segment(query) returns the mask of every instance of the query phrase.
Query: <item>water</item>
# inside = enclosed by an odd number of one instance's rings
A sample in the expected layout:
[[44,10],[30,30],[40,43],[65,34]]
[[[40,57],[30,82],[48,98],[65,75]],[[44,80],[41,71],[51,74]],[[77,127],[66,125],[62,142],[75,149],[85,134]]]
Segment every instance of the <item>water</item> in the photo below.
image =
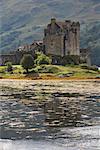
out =
[[57,81],[30,81],[24,80],[26,81],[18,80],[0,80],[0,129],[0,138],[1,136],[0,145],[0,150],[41,150],[41,148],[45,150],[87,150],[99,150],[100,148],[100,88],[100,81]]

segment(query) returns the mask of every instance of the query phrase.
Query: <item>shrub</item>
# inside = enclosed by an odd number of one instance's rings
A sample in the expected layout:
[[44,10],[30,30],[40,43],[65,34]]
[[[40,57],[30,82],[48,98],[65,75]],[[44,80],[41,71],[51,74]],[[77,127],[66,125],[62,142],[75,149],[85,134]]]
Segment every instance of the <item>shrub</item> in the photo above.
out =
[[36,72],[43,73],[58,73],[60,71],[56,66],[42,65],[41,66],[37,66],[35,69]]
[[35,61],[36,64],[39,65],[48,64],[46,65],[51,64],[51,60],[52,61],[49,57],[44,54],[40,52],[38,52],[37,55],[37,57]]
[[84,69],[96,71],[98,71],[98,67],[96,66],[89,66],[85,64],[81,65],[81,68]]
[[55,66],[46,66],[44,70],[46,71],[44,72],[51,73],[58,73],[59,71],[59,69]]
[[83,69],[88,69],[88,65],[86,64],[82,64],[79,66]]
[[94,71],[98,71],[98,67],[96,66],[90,66],[90,69]]
[[32,56],[33,55],[27,54],[25,54],[21,60],[20,64],[21,64],[24,69],[25,69],[27,73],[29,73],[29,69],[32,69],[34,65],[34,60]]
[[6,69],[5,67],[0,67],[0,73],[5,73]]
[[7,72],[11,72],[12,74],[13,70],[12,63],[11,62],[7,62],[6,64],[7,68]]
[[61,64],[64,65],[68,64],[77,65],[80,63],[80,57],[76,55],[66,55],[68,56],[64,56],[62,59],[62,60]]

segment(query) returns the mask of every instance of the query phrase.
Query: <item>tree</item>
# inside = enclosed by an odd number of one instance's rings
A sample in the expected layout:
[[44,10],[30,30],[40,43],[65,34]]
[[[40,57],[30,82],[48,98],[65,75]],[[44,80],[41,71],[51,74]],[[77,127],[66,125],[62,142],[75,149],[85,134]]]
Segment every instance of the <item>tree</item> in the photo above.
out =
[[7,70],[8,72],[12,72],[13,70],[12,63],[10,62],[6,62]]
[[37,57],[35,61],[35,62],[37,65],[48,64],[46,65],[51,64],[52,61],[49,57],[42,53],[40,52],[38,52],[36,53]]
[[29,69],[32,69],[34,65],[34,60],[32,56],[33,55],[27,54],[25,54],[22,58],[20,63],[24,69],[25,69],[27,73],[29,73]]

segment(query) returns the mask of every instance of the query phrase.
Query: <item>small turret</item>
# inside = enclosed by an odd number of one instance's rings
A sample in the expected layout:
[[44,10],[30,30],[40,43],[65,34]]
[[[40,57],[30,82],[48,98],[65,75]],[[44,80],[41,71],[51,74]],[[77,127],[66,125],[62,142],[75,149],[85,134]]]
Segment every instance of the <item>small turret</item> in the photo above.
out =
[[56,19],[55,18],[51,18],[51,23],[56,23]]

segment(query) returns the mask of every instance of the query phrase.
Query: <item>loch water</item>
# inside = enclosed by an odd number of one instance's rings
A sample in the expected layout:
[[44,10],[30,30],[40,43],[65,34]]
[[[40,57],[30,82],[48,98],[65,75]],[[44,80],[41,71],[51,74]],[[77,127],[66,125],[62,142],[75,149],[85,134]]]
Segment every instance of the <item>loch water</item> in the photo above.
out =
[[0,79],[0,84],[0,150],[60,150],[100,150],[100,81],[69,81],[61,80],[63,81],[54,80],[48,81],[42,80],[5,80]]

